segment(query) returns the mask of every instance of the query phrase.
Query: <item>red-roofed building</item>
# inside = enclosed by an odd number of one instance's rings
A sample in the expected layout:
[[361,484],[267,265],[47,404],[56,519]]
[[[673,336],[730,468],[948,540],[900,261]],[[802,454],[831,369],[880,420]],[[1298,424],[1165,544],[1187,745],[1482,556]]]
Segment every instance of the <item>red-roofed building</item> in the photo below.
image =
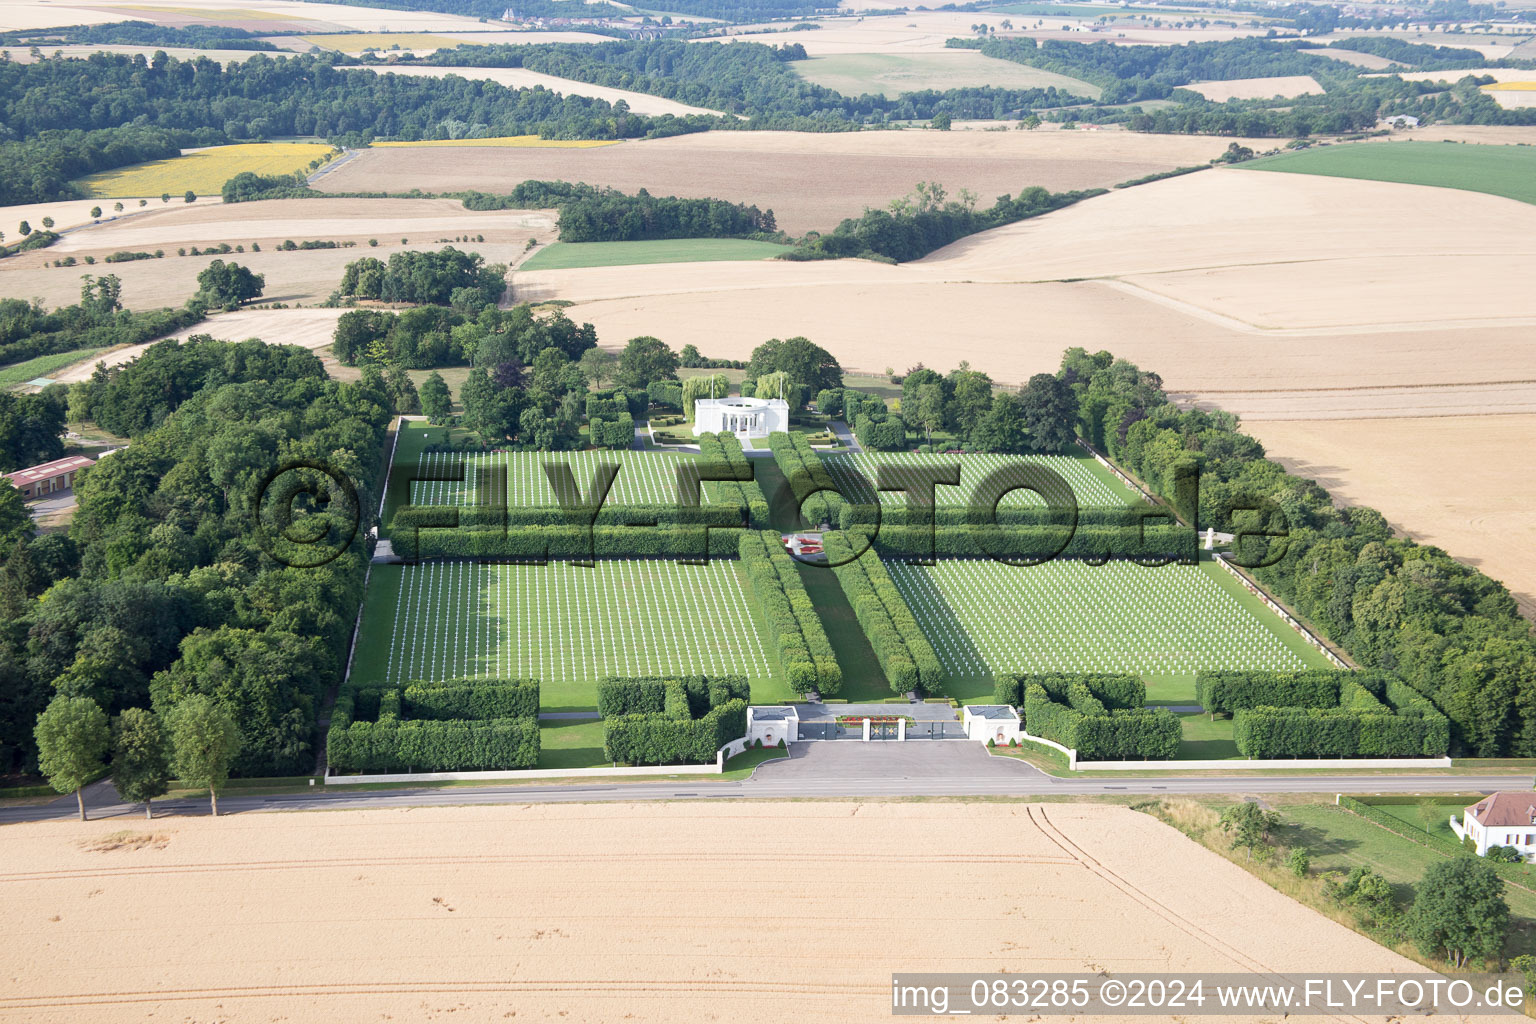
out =
[[1513,792],[1506,791],[1492,794],[1467,807],[1459,823],[1453,816],[1450,829],[1460,838],[1470,837],[1475,844],[1478,855],[1484,855],[1490,846],[1512,846],[1528,859],[1536,850],[1536,792]]
[[79,470],[94,464],[94,460],[83,456],[70,456],[36,466],[4,474],[26,499],[40,498],[62,491],[72,489]]

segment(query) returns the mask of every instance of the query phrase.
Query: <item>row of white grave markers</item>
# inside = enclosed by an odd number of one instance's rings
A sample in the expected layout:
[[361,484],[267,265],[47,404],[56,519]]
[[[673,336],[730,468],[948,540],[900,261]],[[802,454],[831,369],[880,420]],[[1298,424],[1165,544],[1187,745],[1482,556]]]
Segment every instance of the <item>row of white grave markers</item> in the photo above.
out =
[[[903,467],[958,463],[961,467],[960,486],[942,485],[935,488],[935,502],[940,505],[967,504],[976,485],[992,472],[1008,464],[1032,464],[1049,468],[1062,476],[1071,488],[1079,505],[1085,507],[1122,506],[1140,502],[1137,498],[1109,484],[1078,458],[1055,455],[1008,455],[975,453],[960,455],[926,454],[909,452],[867,453],[830,453],[822,456],[824,464],[843,494],[856,503],[866,504],[873,500],[873,488],[879,483],[879,467]],[[1043,499],[1031,491],[1018,490],[1004,498],[1003,505],[1043,505]],[[889,491],[879,494],[883,505],[906,504],[907,498],[904,492]]]
[[717,559],[703,566],[687,566],[668,561],[600,561],[591,569],[558,562],[543,566],[486,565],[466,562],[435,562],[401,568],[385,683],[472,677],[530,677],[553,683],[594,680],[606,675],[739,674],[762,679],[771,674],[768,652],[752,617],[747,589],[736,563]]
[[950,560],[928,568],[891,560],[886,566],[947,671],[964,677],[1003,672],[1078,671],[1120,671],[1171,674],[1223,669],[1297,670],[1307,667],[1302,658],[1200,566],[1173,565],[1151,568],[1118,561],[1096,567],[1074,561],[1056,561],[1033,567],[1013,567],[994,562]]

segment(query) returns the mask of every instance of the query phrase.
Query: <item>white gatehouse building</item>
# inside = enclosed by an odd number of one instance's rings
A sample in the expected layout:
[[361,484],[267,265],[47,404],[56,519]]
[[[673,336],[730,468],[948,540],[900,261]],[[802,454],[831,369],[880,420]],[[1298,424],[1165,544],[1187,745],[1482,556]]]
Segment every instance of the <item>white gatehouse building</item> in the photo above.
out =
[[766,399],[751,397],[731,396],[718,399],[696,399],[694,406],[694,434],[729,432],[745,437],[764,437],[775,431],[787,431],[789,427],[789,412],[787,402],[781,399]]

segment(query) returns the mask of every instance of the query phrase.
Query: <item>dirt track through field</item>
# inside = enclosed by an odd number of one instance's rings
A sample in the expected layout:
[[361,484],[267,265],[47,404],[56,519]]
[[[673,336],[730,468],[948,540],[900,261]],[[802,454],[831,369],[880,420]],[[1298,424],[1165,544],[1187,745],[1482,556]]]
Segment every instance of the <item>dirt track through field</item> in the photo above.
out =
[[[0,830],[10,934],[0,964],[11,983],[0,999],[0,1018],[42,1023],[163,1019],[374,1021],[403,1019],[653,1021],[843,1021],[888,1018],[891,972],[933,970],[1125,974],[1139,971],[1406,970],[1413,964],[1301,906],[1146,815],[1112,806],[999,803],[723,803],[506,806],[19,825]],[[83,840],[105,838],[121,847],[94,853]],[[153,837],[140,846],[119,830]]]

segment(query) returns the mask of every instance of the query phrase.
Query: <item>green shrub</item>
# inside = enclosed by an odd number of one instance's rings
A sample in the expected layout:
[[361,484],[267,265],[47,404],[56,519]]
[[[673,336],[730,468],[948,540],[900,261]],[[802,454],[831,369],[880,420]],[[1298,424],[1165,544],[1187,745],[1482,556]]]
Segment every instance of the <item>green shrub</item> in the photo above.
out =
[[430,682],[413,682],[407,685],[403,694],[404,717],[415,719],[448,720],[484,720],[506,718],[538,717],[540,705],[540,688],[537,680],[505,679],[456,679]]

